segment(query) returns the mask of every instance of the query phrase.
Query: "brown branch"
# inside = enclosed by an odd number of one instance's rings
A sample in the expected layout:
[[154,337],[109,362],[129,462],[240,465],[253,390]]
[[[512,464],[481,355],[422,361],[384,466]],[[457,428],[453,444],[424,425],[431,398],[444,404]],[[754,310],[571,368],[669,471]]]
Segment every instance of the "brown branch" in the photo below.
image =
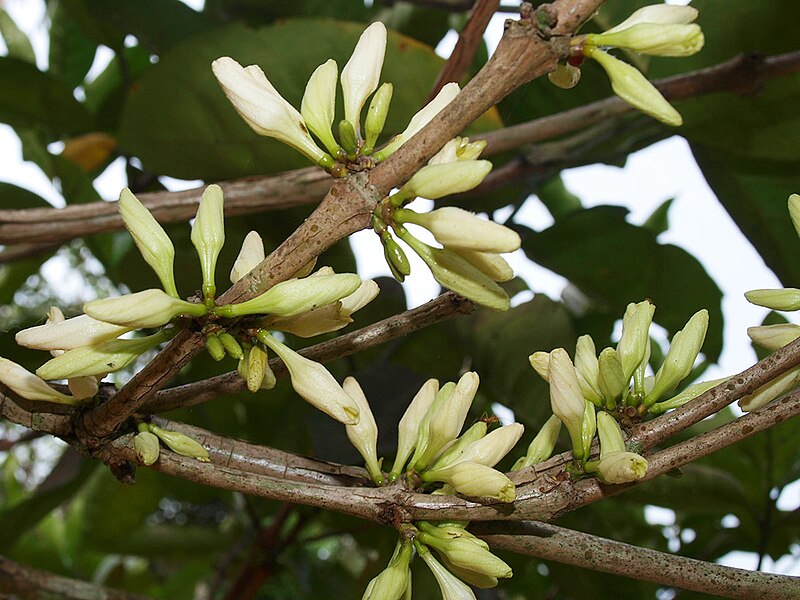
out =
[[0,556],[0,597],[4,598],[8,597],[20,600],[51,600],[55,598],[64,600],[147,600],[144,596],[129,593],[54,574],[49,572],[25,566]]
[[425,103],[433,99],[446,83],[453,82],[459,82],[465,75],[483,39],[483,35],[488,24],[499,5],[500,0],[476,0],[466,24],[460,33],[458,40],[450,56],[441,71]]
[[753,598],[790,599],[800,597],[800,578],[734,568],[636,546],[540,522],[481,524],[470,528],[495,549],[504,549],[518,553],[649,582],[732,598]]
[[[406,311],[347,334],[300,350],[300,354],[310,359],[323,363],[380,345],[459,314],[467,314],[473,310],[474,304],[450,291],[421,306]],[[237,372],[230,372],[201,381],[159,391],[153,398],[142,406],[142,413],[156,413],[165,412],[180,407],[187,407],[199,404],[224,395],[243,392],[247,387]],[[279,358],[272,358],[269,364],[277,378],[287,375],[285,367]]]

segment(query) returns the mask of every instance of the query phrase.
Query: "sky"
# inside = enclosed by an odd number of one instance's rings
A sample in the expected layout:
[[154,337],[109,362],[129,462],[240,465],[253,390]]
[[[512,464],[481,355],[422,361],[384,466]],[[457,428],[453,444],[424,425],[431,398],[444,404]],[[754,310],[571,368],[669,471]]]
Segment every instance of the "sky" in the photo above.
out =
[[[586,207],[607,204],[624,206],[630,211],[629,220],[639,225],[666,199],[675,198],[670,213],[670,228],[659,236],[659,242],[677,245],[687,250],[697,258],[724,292],[723,311],[725,315],[724,350],[717,365],[707,371],[705,377],[711,379],[737,373],[752,365],[755,359],[746,331],[747,326],[760,324],[767,310],[748,304],[743,295],[749,289],[780,287],[778,281],[717,201],[696,164],[686,141],[677,135],[631,155],[623,168],[595,165],[565,170],[562,175],[566,187],[580,198]],[[63,200],[50,182],[35,165],[22,161],[19,140],[10,127],[0,124],[0,180],[30,189],[58,206],[63,206]],[[46,68],[47,44],[44,4],[41,0],[5,0],[6,9],[32,40],[40,69]],[[529,262],[521,250],[509,257],[509,262],[535,293],[544,293],[553,298],[559,298],[566,282],[563,278]],[[390,274],[382,256],[382,247],[372,231],[362,231],[351,237],[361,277],[367,278]],[[409,303],[415,307],[438,294],[439,287],[415,253],[409,252],[413,272],[404,285]],[[119,159],[106,170],[95,184],[101,196],[109,200],[116,199],[125,181],[123,160]],[[552,225],[552,219],[541,203],[527,202],[514,220],[537,231]],[[487,29],[487,44],[492,52],[502,34],[505,15],[496,15]],[[800,483],[787,487],[781,497],[782,508],[789,510],[800,506]],[[765,569],[800,574],[796,559],[785,557],[774,563],[768,560]],[[44,272],[51,281],[63,286],[64,266],[56,261],[48,265]],[[753,569],[754,555],[735,553],[723,563]],[[101,48],[89,77],[98,74],[111,58],[111,50]],[[675,517],[662,509],[648,515],[654,522],[663,523],[666,534]],[[436,49],[439,54],[447,57],[458,36],[452,30]],[[164,185],[173,190],[197,187],[200,183],[161,178]],[[421,199],[415,207],[426,211],[433,203]],[[183,0],[195,9],[202,8],[203,0]],[[533,294],[527,293],[514,302],[527,301]],[[71,286],[80,294],[80,281]],[[0,54],[5,50],[0,41]]]

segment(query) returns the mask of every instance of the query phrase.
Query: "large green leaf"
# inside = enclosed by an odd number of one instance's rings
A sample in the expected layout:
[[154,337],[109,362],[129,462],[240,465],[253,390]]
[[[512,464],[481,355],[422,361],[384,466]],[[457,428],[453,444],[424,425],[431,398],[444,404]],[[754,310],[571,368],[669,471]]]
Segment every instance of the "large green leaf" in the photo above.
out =
[[43,126],[54,134],[72,134],[86,131],[90,123],[89,117],[83,106],[73,97],[71,88],[51,75],[41,72],[33,65],[22,60],[5,57],[0,57],[0,120],[15,127]]
[[50,17],[49,71],[59,77],[73,88],[81,84],[93,63],[98,43],[91,39],[83,32],[62,1],[51,2]]
[[723,323],[721,308],[721,291],[695,258],[679,247],[658,243],[653,231],[627,223],[625,218],[628,211],[621,207],[600,206],[567,214],[550,228],[538,233],[522,227],[523,249],[532,260],[568,278],[606,311],[621,317],[627,304],[649,298],[656,304],[655,320],[673,334],[680,329],[698,309],[708,308],[710,323],[703,351],[710,360],[716,360],[721,350]]
[[[363,28],[362,24],[316,20],[292,20],[255,30],[238,25],[221,28],[179,44],[162,56],[158,64],[147,72],[128,96],[121,123],[120,139],[123,150],[140,158],[147,170],[183,178],[224,179],[254,174],[281,171],[309,164],[306,158],[279,142],[256,135],[241,119],[223,94],[210,69],[211,61],[227,54],[243,64],[259,64],[285,99],[299,107],[308,77],[319,64],[332,57],[342,67],[348,59]],[[394,83],[394,97],[385,128],[387,134],[401,131],[423,102],[442,64],[430,48],[399,34],[390,33],[382,79]]]
[[719,200],[744,234],[757,250],[766,264],[786,286],[797,286],[800,280],[800,242],[788,214],[787,199],[790,194],[800,191],[800,161],[760,161],[741,159],[724,152],[694,143],[691,149],[707,181]]

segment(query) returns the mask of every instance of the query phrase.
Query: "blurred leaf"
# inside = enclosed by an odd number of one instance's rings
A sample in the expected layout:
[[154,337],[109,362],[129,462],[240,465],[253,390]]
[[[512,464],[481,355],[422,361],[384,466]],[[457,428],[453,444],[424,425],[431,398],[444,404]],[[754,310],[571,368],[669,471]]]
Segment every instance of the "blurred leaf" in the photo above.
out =
[[59,77],[71,87],[74,88],[80,85],[93,64],[97,48],[97,43],[86,36],[65,6],[62,0],[57,0],[50,3],[49,10],[50,23],[49,72]]
[[672,198],[665,201],[655,209],[642,225],[642,227],[651,231],[657,236],[669,229],[669,210],[675,198]]
[[36,58],[34,50],[27,36],[17,25],[11,17],[5,10],[0,8],[0,34],[6,46],[8,55],[10,57],[19,59],[35,65],[36,63]]
[[350,2],[342,3],[325,0],[305,0],[301,2],[286,2],[282,0],[206,0],[204,11],[223,23],[237,20],[256,26],[268,24],[280,19],[299,17],[333,18],[352,21],[368,22],[373,19],[378,7],[376,6],[367,7],[365,2]]
[[14,58],[0,57],[0,121],[7,123],[14,127],[42,126],[55,134],[68,134],[84,132],[89,126],[90,119],[85,109],[73,96],[69,87],[51,75],[40,71],[30,63]]
[[709,309],[710,324],[703,351],[710,360],[717,360],[722,347],[723,319],[721,309],[721,291],[696,259],[684,250],[675,246],[658,244],[652,231],[628,223],[625,219],[628,210],[620,207],[600,206],[568,215],[548,229],[538,233],[519,226],[523,234],[523,249],[532,260],[568,278],[605,309],[621,317],[627,304],[649,298],[656,306],[655,320],[673,334],[684,326],[690,317],[701,308]]

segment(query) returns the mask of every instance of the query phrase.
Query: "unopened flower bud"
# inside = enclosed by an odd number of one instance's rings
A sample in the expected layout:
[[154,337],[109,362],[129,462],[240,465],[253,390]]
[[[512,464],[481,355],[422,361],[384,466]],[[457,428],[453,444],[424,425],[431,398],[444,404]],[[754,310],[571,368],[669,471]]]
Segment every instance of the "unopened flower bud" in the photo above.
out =
[[683,122],[680,115],[664,98],[658,90],[634,67],[593,46],[587,46],[584,50],[585,55],[599,62],[606,72],[616,95],[626,102],[639,110],[664,123],[673,126],[680,126]]
[[336,155],[338,149],[338,145],[332,133],[332,128],[335,112],[338,67],[335,60],[329,59],[315,70],[309,79],[301,103],[301,114],[308,129],[319,138],[331,154]]
[[353,425],[359,422],[359,410],[354,401],[349,397],[327,369],[317,362],[307,359],[280,342],[264,331],[260,331],[257,337],[280,357],[288,369],[293,387],[298,394],[311,404],[334,419],[347,425]]
[[[448,400],[453,393],[456,387],[455,382],[446,382],[437,392],[429,408],[420,422],[416,434],[416,441],[414,445],[414,453],[408,465],[408,470],[415,469],[417,461],[425,454],[428,448],[430,433],[430,424],[432,416],[442,404]],[[431,455],[435,454],[431,451]]]
[[501,253],[512,252],[520,248],[521,242],[520,236],[514,231],[495,222],[478,217],[474,214],[456,207],[447,207],[420,214],[404,208],[395,212],[395,220],[401,223],[408,222],[416,224],[428,229],[441,244],[449,248],[462,248],[476,251]]
[[590,457],[592,443],[597,429],[597,420],[595,406],[591,401],[586,400],[581,433],[582,441],[583,457],[586,458]]
[[476,251],[460,248],[456,248],[452,251],[458,255],[493,281],[498,282],[502,282],[509,281],[514,278],[514,274],[513,270],[506,260],[497,253]]
[[196,459],[201,462],[210,462],[210,458],[208,452],[200,443],[188,436],[178,432],[165,430],[153,424],[148,425],[149,430],[161,440],[174,452],[181,455]]
[[795,368],[790,370],[757,389],[755,392],[742,398],[738,401],[738,405],[743,411],[748,412],[758,409],[786,393],[795,387],[800,383],[800,368]]
[[371,101],[365,121],[365,146],[364,151],[367,155],[371,153],[379,136],[383,129],[393,94],[393,88],[392,84],[387,82],[380,86]]
[[356,274],[333,274],[285,281],[277,284],[261,295],[242,303],[219,306],[213,310],[217,315],[230,318],[254,314],[268,314],[287,317],[297,315],[317,307],[334,302],[355,292],[362,282]]
[[132,362],[140,355],[167,340],[174,334],[174,330],[165,330],[149,336],[129,339],[119,339],[106,341],[93,346],[83,346],[70,350],[59,356],[52,359],[37,369],[36,373],[40,377],[47,380],[55,380],[109,373],[124,368]]
[[474,572],[497,578],[510,578],[513,573],[511,567],[492,553],[483,545],[474,541],[471,537],[463,536],[449,539],[445,539],[432,535],[426,531],[421,531],[416,538],[422,543],[437,550],[451,563],[456,566]]
[[567,352],[562,348],[558,348],[550,352],[549,375],[551,407],[554,413],[567,428],[572,442],[575,458],[579,459],[583,458],[582,427],[583,417],[585,410],[585,401],[580,388],[577,372]]
[[788,199],[788,208],[793,225],[798,236],[800,236],[800,194],[791,194]]
[[492,163],[485,160],[473,160],[444,164],[428,165],[420,169],[412,177],[398,192],[401,197],[422,197],[434,200],[446,196],[471,190],[482,182],[492,168]]
[[339,139],[342,147],[348,156],[354,157],[359,147],[359,139],[354,124],[347,120],[341,120],[339,123]]
[[773,325],[750,327],[747,330],[748,335],[754,343],[769,350],[776,350],[784,346],[800,337],[800,326],[788,323],[782,323]]
[[609,46],[623,48],[647,55],[677,57],[690,56],[700,51],[704,44],[704,35],[699,25],[693,24],[668,24],[640,23],[621,30],[596,34],[588,34],[584,43],[596,46]]
[[599,384],[600,376],[599,364],[593,339],[588,335],[583,335],[578,338],[576,345],[575,358],[575,367],[578,373],[579,383],[584,397],[596,404],[602,405],[603,401],[603,394]]
[[600,460],[613,453],[622,452],[626,450],[624,439],[621,429],[616,419],[608,413],[604,411],[600,411],[597,415],[597,431],[600,442]]
[[488,427],[485,421],[477,421],[470,428],[439,453],[431,467],[433,469],[442,468],[453,464],[462,457],[467,447],[486,436]]
[[412,555],[412,543],[408,540],[403,540],[398,542],[392,557],[387,568],[369,582],[361,600],[400,600],[404,598],[410,598],[411,579],[410,562]]
[[243,351],[241,346],[234,336],[227,332],[222,332],[218,334],[218,338],[228,355],[232,358],[237,360],[243,357]]
[[575,87],[580,80],[581,74],[581,68],[565,63],[558,63],[553,71],[548,73],[548,79],[556,86],[563,89],[571,89]]
[[175,298],[158,289],[150,289],[122,296],[100,299],[86,303],[83,308],[88,315],[98,320],[130,328],[152,328],[162,326],[179,315],[203,317],[207,312],[207,308],[201,304],[192,303]]
[[544,381],[549,382],[549,364],[550,356],[549,352],[537,351],[528,357],[531,366]]
[[107,340],[116,338],[132,329],[131,327],[122,326],[95,319],[85,314],[58,322],[51,322],[19,331],[15,337],[16,342],[22,346],[43,350],[68,350],[82,346],[93,345]]
[[642,361],[649,346],[649,330],[655,310],[655,306],[650,301],[646,300],[641,302],[628,304],[623,319],[622,334],[616,349],[622,368],[624,379],[628,381],[636,368]]
[[461,580],[471,585],[480,589],[489,589],[498,586],[498,578],[475,572],[455,565],[447,559],[446,555],[439,555],[442,565],[450,572]]
[[410,403],[398,425],[398,440],[396,457],[389,478],[393,480],[399,476],[415,447],[421,424],[432,404],[439,390],[439,382],[435,379],[429,379],[420,389]]
[[780,311],[795,311],[800,309],[800,289],[794,288],[785,288],[783,289],[761,289],[749,291],[744,294],[747,300],[753,304]]
[[250,349],[247,356],[246,382],[248,390],[252,393],[257,392],[261,388],[268,364],[268,356],[264,348],[258,344],[254,344]]
[[174,247],[170,238],[148,209],[144,206],[128,188],[124,188],[120,194],[118,208],[126,228],[132,237],[143,258],[154,271],[160,280],[165,292],[175,298],[179,297],[175,284],[174,275]]
[[384,478],[380,468],[380,464],[377,455],[377,443],[378,429],[368,401],[356,379],[348,376],[344,381],[342,386],[345,392],[357,405],[359,412],[359,421],[355,425],[345,425],[347,437],[365,460],[367,470],[375,484],[383,485]]
[[704,341],[708,325],[708,313],[706,309],[701,309],[690,318],[685,327],[674,335],[668,352],[661,367],[655,375],[654,387],[645,400],[647,404],[651,404],[676,387],[691,371]]
[[230,274],[230,279],[231,283],[236,283],[251,271],[255,267],[263,261],[265,257],[264,245],[261,236],[255,231],[250,231],[245,238],[239,253],[235,261]]
[[687,24],[693,22],[699,14],[697,9],[689,6],[685,6],[662,4],[656,4],[643,7],[637,10],[621,23],[614,27],[606,31],[606,33],[615,33],[629,28],[642,23],[659,24]]
[[378,284],[373,280],[367,280],[361,282],[360,286],[351,294],[341,299],[341,304],[340,313],[344,316],[349,317],[355,312],[359,310],[368,304],[377,296],[380,291]]
[[651,414],[660,414],[668,410],[682,406],[692,400],[696,398],[710,389],[726,381],[729,378],[721,378],[713,380],[699,383],[688,386],[685,390],[669,399],[656,403],[649,407],[648,412]]
[[493,431],[468,445],[447,463],[448,466],[465,462],[474,462],[493,468],[516,444],[524,431],[524,426],[518,422],[513,424],[501,427]]
[[641,479],[646,475],[648,464],[645,458],[635,453],[622,451],[612,453],[601,459],[597,464],[597,473],[602,482],[609,484],[623,484]]
[[420,543],[415,543],[418,553],[434,575],[441,592],[443,600],[474,600],[475,596],[469,586],[463,582],[440,563],[424,545]]
[[420,475],[424,482],[442,482],[450,485],[458,492],[469,497],[478,497],[493,498],[506,503],[515,501],[516,495],[515,486],[506,475],[497,470],[475,462],[462,462],[439,469],[426,471]]
[[149,466],[156,462],[159,456],[160,450],[158,437],[151,432],[147,431],[141,431],[134,436],[134,447],[139,459],[145,466]]
[[76,399],[53,389],[44,381],[18,364],[4,358],[0,357],[0,382],[20,396],[30,400],[38,400],[66,404],[77,404]]
[[384,58],[386,43],[386,27],[379,21],[371,24],[361,35],[351,57],[341,72],[341,82],[344,100],[345,119],[354,125],[357,134],[360,130],[360,117],[362,108],[367,98],[377,89]]
[[200,261],[203,280],[203,294],[206,302],[210,302],[216,294],[215,277],[215,271],[217,259],[225,241],[224,226],[223,191],[217,184],[208,185],[203,193],[191,231],[191,240],[197,251]]
[[220,361],[224,358],[226,354],[224,346],[217,335],[212,333],[206,336],[205,343],[206,349],[213,360]]
[[512,471],[517,470],[537,464],[546,460],[551,456],[555,447],[561,427],[561,420],[555,415],[551,415],[550,417],[542,427],[528,447],[526,455],[517,460],[513,466]]
[[598,382],[607,405],[612,409],[620,399],[627,386],[628,381],[624,376],[621,363],[615,350],[609,347],[604,349],[600,354],[598,358],[598,364],[600,376]]

